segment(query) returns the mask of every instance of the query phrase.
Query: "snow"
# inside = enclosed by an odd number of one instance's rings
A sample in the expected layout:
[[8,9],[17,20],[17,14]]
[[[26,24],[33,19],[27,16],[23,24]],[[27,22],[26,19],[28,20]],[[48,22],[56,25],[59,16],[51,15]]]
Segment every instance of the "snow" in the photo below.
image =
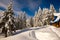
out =
[[[57,28],[53,26],[48,25],[46,26],[41,27],[43,28],[39,27],[35,27],[26,29],[22,32],[13,36],[10,36],[5,38],[1,38],[0,40],[60,40],[60,28]],[[20,29],[20,31],[21,31],[21,30]]]
[[52,29],[60,38],[60,28],[54,28],[56,27],[52,28]]
[[[53,39],[58,40],[56,39],[58,38],[53,35],[51,35],[52,33],[51,34],[46,32],[45,33],[43,32],[36,32],[35,35],[36,33],[36,38],[39,40],[55,40]],[[38,35],[38,33],[39,33],[39,34]]]
[[[37,39],[40,40],[59,40],[60,39],[59,36],[57,36],[53,30],[54,29],[55,30],[53,26],[50,26],[50,27],[39,30],[41,31],[36,31],[36,33],[35,34]],[[53,28],[52,29],[52,27],[53,27]]]

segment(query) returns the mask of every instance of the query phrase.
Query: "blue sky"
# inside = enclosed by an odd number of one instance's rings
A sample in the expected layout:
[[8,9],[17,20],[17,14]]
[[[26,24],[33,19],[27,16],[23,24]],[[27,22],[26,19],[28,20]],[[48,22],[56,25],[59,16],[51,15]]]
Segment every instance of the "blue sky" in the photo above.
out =
[[[58,11],[60,7],[60,0],[13,0],[13,10],[17,12],[24,11],[28,14],[26,15],[33,16],[34,16],[35,11],[37,11],[39,7],[44,8],[49,8],[51,3],[52,4],[53,4],[56,10]],[[0,0],[0,10],[6,10],[10,0]]]

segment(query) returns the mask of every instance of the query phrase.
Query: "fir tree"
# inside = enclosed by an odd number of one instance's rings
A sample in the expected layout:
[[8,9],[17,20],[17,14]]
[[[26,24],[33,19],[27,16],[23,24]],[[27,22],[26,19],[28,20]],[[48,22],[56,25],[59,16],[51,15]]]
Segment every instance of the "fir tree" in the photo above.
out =
[[32,28],[33,26],[33,18],[31,16],[30,20],[30,24]]
[[23,17],[22,21],[23,19],[23,28],[26,28],[26,13],[24,11]]
[[[7,37],[7,33],[8,29],[7,31],[8,28],[11,33],[13,29],[15,32],[15,27],[14,16],[13,17],[14,13],[12,7],[12,2],[10,2],[10,5],[9,3],[8,7],[4,13],[3,17],[2,18],[2,22],[0,24],[2,23],[3,24],[4,22],[4,25],[2,29],[2,34],[4,32],[5,33],[5,37]],[[4,31],[4,29],[5,29],[5,30]]]

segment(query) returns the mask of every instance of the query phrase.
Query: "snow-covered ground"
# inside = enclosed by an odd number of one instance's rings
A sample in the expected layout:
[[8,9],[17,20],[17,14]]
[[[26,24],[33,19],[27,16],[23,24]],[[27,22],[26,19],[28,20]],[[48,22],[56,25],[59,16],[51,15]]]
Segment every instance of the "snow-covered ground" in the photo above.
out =
[[0,40],[60,40],[60,28],[53,27],[53,26],[48,25],[46,26],[42,26],[42,28],[40,27],[35,27],[22,30],[18,31],[16,32],[18,33],[14,33],[17,35],[7,37],[5,38],[1,38]]

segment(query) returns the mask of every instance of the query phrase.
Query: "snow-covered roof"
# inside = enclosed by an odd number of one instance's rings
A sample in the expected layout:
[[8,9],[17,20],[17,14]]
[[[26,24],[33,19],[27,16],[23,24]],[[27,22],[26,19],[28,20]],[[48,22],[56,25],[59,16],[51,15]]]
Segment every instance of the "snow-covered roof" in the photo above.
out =
[[51,23],[54,23],[60,20],[60,13],[54,13],[55,14],[53,15],[58,17],[52,22],[51,20]]

